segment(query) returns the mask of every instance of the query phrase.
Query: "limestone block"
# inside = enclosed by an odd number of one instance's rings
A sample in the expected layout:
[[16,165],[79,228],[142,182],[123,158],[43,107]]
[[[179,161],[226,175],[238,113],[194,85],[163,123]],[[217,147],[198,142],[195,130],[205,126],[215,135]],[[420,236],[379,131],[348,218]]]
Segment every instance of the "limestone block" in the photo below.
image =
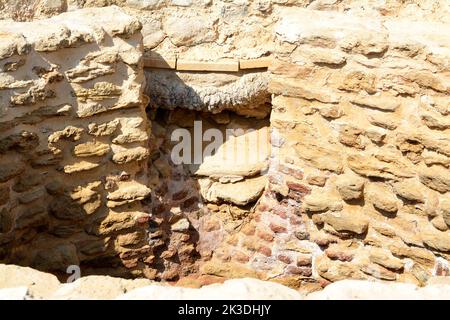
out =
[[365,189],[365,197],[368,201],[372,203],[375,208],[383,212],[394,213],[398,211],[398,200],[393,193],[388,187],[383,184],[369,183]]
[[363,194],[364,184],[364,179],[361,178],[355,175],[349,174],[341,175],[336,179],[336,185],[337,189],[343,200],[350,201],[348,200],[353,200],[361,198]]

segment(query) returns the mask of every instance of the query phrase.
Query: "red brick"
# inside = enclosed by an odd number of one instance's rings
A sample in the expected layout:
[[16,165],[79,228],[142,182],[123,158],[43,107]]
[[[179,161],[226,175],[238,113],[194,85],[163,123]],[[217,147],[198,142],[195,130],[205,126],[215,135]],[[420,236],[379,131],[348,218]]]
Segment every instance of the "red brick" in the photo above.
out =
[[289,264],[293,261],[292,260],[289,256],[285,255],[278,255],[277,259],[278,257],[278,261],[279,260],[287,264]]
[[276,233],[286,233],[287,231],[287,229],[285,227],[272,223],[271,222],[269,226],[272,231]]
[[258,250],[257,251],[262,254],[268,257],[272,255],[272,251],[269,247],[263,246],[259,246]]
[[352,260],[354,256],[352,253],[341,250],[329,248],[325,250],[325,254],[331,259],[333,260],[337,260],[345,262],[348,262]]
[[289,181],[288,180],[287,185],[290,190],[298,192],[305,195],[310,193],[311,191],[311,189],[303,184]]
[[289,219],[290,223],[293,225],[298,225],[302,224],[302,219],[296,216],[291,216]]
[[257,230],[256,235],[260,238],[264,240],[269,242],[273,241],[274,237],[271,233],[260,230]]
[[285,166],[287,165],[280,164],[278,168],[278,170],[285,174],[293,177],[299,180],[302,180],[303,178],[303,173],[300,169],[296,169]]
[[220,223],[215,219],[209,219],[205,221],[203,225],[203,229],[207,232],[210,232],[221,229],[220,228]]
[[312,269],[309,267],[301,267],[291,266],[291,265],[286,267],[286,272],[290,273],[291,274],[301,275],[306,277],[310,277],[312,274]]
[[172,200],[177,201],[184,199],[188,194],[188,191],[187,190],[183,190],[178,192],[177,192],[172,195]]
[[[258,205],[256,210],[258,211],[256,212],[265,212],[269,210],[269,206],[267,204],[263,203],[264,204],[260,204]],[[256,219],[256,216],[255,217]]]
[[297,258],[297,266],[301,267],[304,266],[310,266],[312,262],[312,257],[309,255],[299,255]]
[[284,219],[288,218],[287,217],[286,208],[285,208],[282,206],[277,206],[273,209],[273,213],[279,216]]
[[127,268],[133,268],[137,267],[138,263],[138,259],[136,257],[135,259],[127,260],[122,260],[122,264]]
[[250,259],[250,257],[244,253],[239,251],[233,253],[233,259],[239,262],[244,263],[248,262]]

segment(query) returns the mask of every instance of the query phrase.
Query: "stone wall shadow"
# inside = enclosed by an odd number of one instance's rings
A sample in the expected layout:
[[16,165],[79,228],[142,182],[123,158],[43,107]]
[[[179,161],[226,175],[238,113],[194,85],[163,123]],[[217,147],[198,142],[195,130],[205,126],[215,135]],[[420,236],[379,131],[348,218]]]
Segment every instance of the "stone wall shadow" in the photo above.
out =
[[[205,104],[205,97],[200,96],[197,90],[179,76],[180,72],[169,69],[155,69],[147,68],[145,71],[147,80],[145,93],[149,96],[149,103],[146,110],[152,125],[153,141],[150,168],[150,181],[158,182],[152,187],[155,191],[152,195],[152,214],[150,230],[150,246],[156,246],[155,262],[161,275],[161,279],[168,280],[177,280],[190,274],[197,273],[202,263],[212,258],[215,250],[219,248],[227,237],[227,233],[222,225],[216,229],[210,225],[210,218],[215,219],[215,213],[209,209],[200,192],[199,179],[208,177],[194,175],[197,166],[189,165],[175,165],[170,156],[171,149],[177,142],[171,142],[170,132],[175,129],[185,129],[193,133],[194,121],[203,121],[203,132],[210,127],[225,127],[219,118],[213,119],[214,115]],[[219,113],[226,118],[238,119],[242,116],[226,110]],[[195,72],[196,76],[209,76],[209,72]],[[242,210],[251,210],[254,204],[242,206]],[[248,72],[232,73],[237,79]],[[254,122],[269,122],[267,117],[265,120],[255,120]],[[217,206],[230,204],[225,202],[218,202]],[[257,97],[255,103],[261,102],[261,97]],[[270,97],[266,97],[268,103],[270,108]],[[183,229],[182,222],[187,222]],[[203,147],[209,143],[204,141]],[[240,222],[243,226],[245,218]]]

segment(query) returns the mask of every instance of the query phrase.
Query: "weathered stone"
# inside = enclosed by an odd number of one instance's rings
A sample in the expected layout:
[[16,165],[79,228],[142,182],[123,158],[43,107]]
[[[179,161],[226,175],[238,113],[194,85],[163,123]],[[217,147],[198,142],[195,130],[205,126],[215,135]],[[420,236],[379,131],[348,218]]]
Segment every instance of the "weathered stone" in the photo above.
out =
[[398,245],[389,245],[389,249],[394,255],[402,257],[410,258],[415,261],[423,265],[430,267],[434,266],[435,260],[435,256],[429,251],[425,249],[416,247],[409,247],[405,245],[400,246]]
[[3,37],[4,39],[0,48],[0,59],[4,59],[12,56],[16,54],[23,55],[29,52],[32,46],[26,41],[25,37],[21,34],[9,32],[10,33],[4,33]]
[[346,174],[348,175],[340,175],[336,180],[336,185],[337,189],[343,200],[349,201],[362,198],[364,186],[364,179],[363,179],[355,175]]
[[430,188],[439,192],[444,193],[450,191],[450,176],[447,169],[445,169],[440,166],[430,166],[432,167],[423,168],[419,173],[419,178],[422,183]]
[[84,131],[84,129],[72,126],[68,126],[64,129],[53,133],[48,137],[48,140],[49,144],[54,144],[58,142],[59,140],[64,139],[68,139],[72,141],[76,141],[80,139],[81,135]]
[[135,161],[141,161],[145,159],[149,156],[149,152],[147,148],[141,147],[134,147],[136,148],[132,148],[117,152],[115,152],[112,158],[112,161],[118,164],[123,164]]
[[393,257],[389,250],[384,250],[380,248],[373,247],[370,249],[370,253],[369,257],[372,262],[380,265],[386,268],[393,270],[399,270],[403,269],[404,264],[403,263],[400,259]]
[[363,132],[362,130],[356,127],[349,125],[344,125],[341,129],[339,133],[339,142],[347,146],[359,149],[365,149],[365,145],[362,141],[360,136]]
[[395,130],[398,126],[398,124],[392,119],[384,114],[371,114],[368,118],[369,122],[374,125],[385,129],[391,130]]
[[366,199],[372,203],[375,208],[383,212],[394,213],[398,211],[398,201],[397,199],[388,187],[382,184],[371,183],[366,186],[365,193]]
[[122,134],[119,135],[113,139],[113,143],[122,144],[147,141],[149,137],[148,136],[146,131],[138,128],[130,128],[126,129],[122,128]]
[[171,230],[177,232],[183,232],[188,230],[190,226],[190,224],[188,220],[184,218],[179,220],[178,221],[171,225]]
[[42,182],[43,176],[37,172],[32,171],[32,172],[26,171],[28,172],[23,173],[12,187],[12,190],[19,193],[26,191],[39,184]]
[[346,248],[334,245],[331,245],[330,247],[325,250],[325,255],[326,253],[327,257],[333,260],[338,260],[344,262],[348,262],[352,261],[354,257],[354,253]]
[[95,168],[99,167],[99,164],[86,161],[81,161],[70,165],[66,165],[63,169],[65,173],[69,174],[78,173],[78,172],[91,170]]
[[107,195],[107,199],[109,200],[107,205],[110,207],[114,207],[114,206],[136,201],[145,199],[150,193],[152,191],[144,185],[133,182],[128,183],[124,183],[120,185],[118,190],[112,192]]
[[433,226],[438,230],[442,231],[446,231],[448,230],[448,226],[445,221],[443,217],[439,215],[435,217],[430,221]]
[[15,220],[15,229],[19,229],[44,226],[48,224],[48,215],[46,211],[44,206],[40,205],[36,205],[38,206],[33,206],[28,208],[23,206],[17,213],[17,217]]
[[79,265],[79,261],[77,255],[76,248],[73,244],[69,243],[60,243],[62,244],[53,245],[46,248],[38,251],[33,258],[31,265],[35,268],[43,270],[51,270],[63,272],[67,271],[68,266],[75,265]]
[[161,175],[162,177],[167,178],[171,176],[171,173],[172,169],[167,160],[165,159],[160,158],[154,161],[153,160],[153,164],[158,171]]
[[391,97],[381,96],[371,96],[369,97],[359,97],[352,100],[351,102],[356,105],[369,108],[376,109],[383,111],[387,111],[392,112],[396,110],[400,107],[401,103],[397,102],[399,101]]
[[381,129],[375,128],[368,128],[367,130],[362,133],[374,143],[378,145],[382,144],[384,142],[386,135],[386,131]]
[[26,131],[22,131],[19,133],[10,135],[0,140],[0,154],[3,154],[11,150],[14,150],[20,152],[28,152],[37,147],[39,143],[39,137],[34,133]]
[[376,93],[376,79],[375,75],[367,72],[363,72],[358,70],[353,70],[344,74],[343,78],[339,80],[338,85],[338,89],[347,91],[352,92],[358,92],[364,91],[370,94]]
[[90,183],[84,187],[80,186],[75,187],[70,194],[70,196],[72,200],[76,200],[79,204],[84,204],[89,201],[93,199],[98,193],[96,190],[101,185],[101,181],[96,181],[91,183]]
[[407,179],[393,184],[393,188],[396,194],[408,201],[423,203],[425,202],[425,195],[423,186],[415,179]]
[[5,186],[1,187],[0,188],[0,206],[4,205],[5,204],[9,201],[10,197],[10,191],[9,187]]
[[79,220],[83,219],[85,215],[81,207],[74,202],[70,197],[66,196],[60,196],[53,198],[50,203],[48,209],[50,214],[54,216],[59,219],[66,220]]
[[418,280],[419,284],[419,285],[424,286],[428,281],[431,276],[430,272],[418,264],[416,263],[412,266],[411,270],[411,274]]
[[450,225],[450,200],[446,199],[445,199],[440,202],[440,211],[443,218],[445,222],[449,227]]
[[349,212],[345,210],[341,212],[327,213],[324,217],[324,221],[333,227],[336,231],[341,232],[351,232],[357,234],[362,234],[366,232],[368,227],[368,220],[365,216],[360,213],[356,212]]
[[364,276],[355,265],[347,262],[338,262],[329,260],[328,258],[320,257],[317,262],[317,271],[320,276],[332,282],[345,279],[364,279]]
[[341,118],[344,114],[344,113],[343,109],[339,107],[339,105],[332,104],[328,104],[328,105],[321,106],[318,108],[319,114],[323,117],[327,119],[336,119]]
[[0,288],[19,287],[24,286],[28,288],[28,292],[30,296],[36,299],[47,297],[57,290],[60,284],[56,276],[26,267],[21,267],[13,265],[6,265],[2,264],[0,267],[1,270],[0,275]]
[[314,192],[309,195],[305,196],[303,204],[303,209],[308,212],[321,212],[329,210],[334,211],[338,211],[342,210],[343,206],[342,202],[338,197],[320,192]]
[[394,281],[397,279],[397,275],[393,272],[379,265],[373,264],[366,264],[368,265],[364,265],[361,267],[361,271],[376,278],[383,280]]
[[367,156],[358,154],[348,156],[347,160],[349,167],[355,172],[361,175],[368,177],[387,179],[398,179],[395,177],[410,177],[414,176],[413,172],[402,162],[397,163],[393,161],[389,158],[385,159],[387,161],[380,161],[384,158],[382,156],[376,157]]
[[164,25],[164,29],[174,44],[178,46],[192,46],[201,43],[214,41],[217,37],[216,28],[213,21],[209,19],[202,19],[197,16],[185,17],[171,16],[166,19]]
[[6,182],[7,181],[17,176],[22,173],[25,169],[22,163],[1,163],[0,166],[0,183]]
[[103,123],[102,124],[90,123],[88,126],[88,130],[89,134],[96,136],[107,136],[113,134],[117,128],[120,122],[116,119],[109,122]]
[[85,88],[79,89],[74,91],[74,95],[81,101],[85,102],[87,99],[95,101],[99,101],[107,99],[112,99],[112,98],[120,96],[122,92],[121,88],[111,83],[105,82],[96,82],[93,88],[89,89],[83,89]]
[[443,92],[447,89],[445,85],[441,82],[439,78],[437,77],[432,73],[428,71],[423,71],[413,70],[415,71],[410,71],[405,73],[403,76],[407,79],[411,81],[415,82],[420,85],[419,86],[427,88],[430,88],[437,91]]
[[110,150],[110,146],[108,144],[99,142],[97,141],[91,141],[93,142],[88,142],[81,144],[76,145],[74,148],[74,152],[75,156],[81,157],[100,156],[107,154]]
[[440,116],[441,115],[436,115],[429,113],[423,113],[422,115],[421,113],[421,118],[425,125],[431,129],[444,130],[450,128],[450,121],[445,118]]
[[77,248],[82,254],[87,255],[96,255],[103,254],[107,251],[108,247],[108,243],[107,241],[102,239],[98,240],[96,239],[92,239],[94,240],[88,240],[80,241],[76,243]]
[[83,231],[81,230],[83,229],[76,225],[68,224],[70,225],[57,225],[51,228],[50,227],[49,233],[58,237],[63,238],[67,238],[73,235],[78,232]]
[[302,54],[307,56],[313,63],[321,65],[325,64],[326,65],[340,65],[346,62],[346,55],[342,52],[337,50],[333,50],[317,47],[312,50],[308,50],[302,51]]
[[28,204],[38,199],[40,199],[44,197],[46,192],[45,189],[42,188],[38,188],[31,191],[24,193],[23,193],[18,197],[19,203],[24,204]]
[[450,251],[450,232],[442,232],[437,230],[430,226],[420,229],[420,235],[424,243],[430,247],[436,250],[444,252]]
[[201,266],[200,271],[203,274],[207,274],[219,276],[223,276],[233,278],[247,277],[254,278],[259,278],[258,272],[252,269],[247,268],[241,264],[237,263],[216,261],[217,260],[212,260],[207,262]]
[[327,180],[327,178],[323,176],[315,175],[310,175],[306,177],[308,183],[312,185],[323,186],[324,186]]
[[132,228],[136,225],[136,221],[134,215],[126,212],[118,213],[110,214],[101,222],[97,231],[96,232],[97,235],[106,235],[131,228]]
[[318,101],[324,103],[339,103],[339,97],[327,88],[309,86],[304,83],[300,80],[288,79],[290,78],[284,79],[280,77],[273,76],[269,83],[269,89],[272,93],[281,95],[289,97],[301,98],[312,101]]
[[14,221],[14,218],[12,212],[6,208],[2,208],[1,210],[0,208],[0,233],[8,233],[12,229]]
[[239,205],[245,205],[256,201],[260,197],[266,186],[266,177],[259,177],[257,178],[250,178],[240,182],[223,184],[219,182],[213,182],[207,179],[205,180],[200,180],[200,187],[203,198],[208,201],[213,202],[224,201],[233,203]]

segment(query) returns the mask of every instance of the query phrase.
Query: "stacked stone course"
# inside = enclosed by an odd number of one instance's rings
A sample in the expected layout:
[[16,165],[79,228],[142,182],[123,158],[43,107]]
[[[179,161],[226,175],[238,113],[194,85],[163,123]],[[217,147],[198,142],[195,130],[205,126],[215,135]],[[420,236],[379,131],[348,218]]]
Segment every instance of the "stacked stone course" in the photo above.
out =
[[[450,255],[450,44],[447,3],[440,2],[440,11],[426,1],[407,4],[357,5],[354,1],[190,2],[116,1],[131,17],[116,7],[69,12],[50,19],[26,23],[0,22],[0,261],[64,273],[69,264],[82,265],[84,271],[172,280],[199,273],[205,282],[247,276],[315,289],[345,278],[409,282],[423,286],[433,275],[448,276]],[[193,130],[195,120],[201,120],[206,128],[242,128],[265,132],[270,128],[270,148],[266,158],[249,166],[223,163],[216,155],[197,167],[174,165],[170,157],[172,132],[180,128]],[[256,146],[244,144],[246,135],[236,140],[238,153],[257,153]],[[103,6],[103,2],[89,1],[77,4],[71,1],[69,10],[82,6]],[[235,18],[231,23],[223,17]]]
[[146,120],[144,109],[142,48],[141,24],[118,9],[110,7],[102,9],[87,9],[73,13],[66,13],[48,20],[24,23],[0,22],[1,47],[0,52],[0,151],[1,155],[0,174],[1,189],[0,230],[0,259],[5,262],[31,266],[64,274],[69,265],[81,265],[85,275],[91,268],[125,276],[142,276],[152,272],[142,257],[151,256],[151,250],[146,241],[148,215],[145,202],[151,190],[147,186],[147,169],[149,124]]

